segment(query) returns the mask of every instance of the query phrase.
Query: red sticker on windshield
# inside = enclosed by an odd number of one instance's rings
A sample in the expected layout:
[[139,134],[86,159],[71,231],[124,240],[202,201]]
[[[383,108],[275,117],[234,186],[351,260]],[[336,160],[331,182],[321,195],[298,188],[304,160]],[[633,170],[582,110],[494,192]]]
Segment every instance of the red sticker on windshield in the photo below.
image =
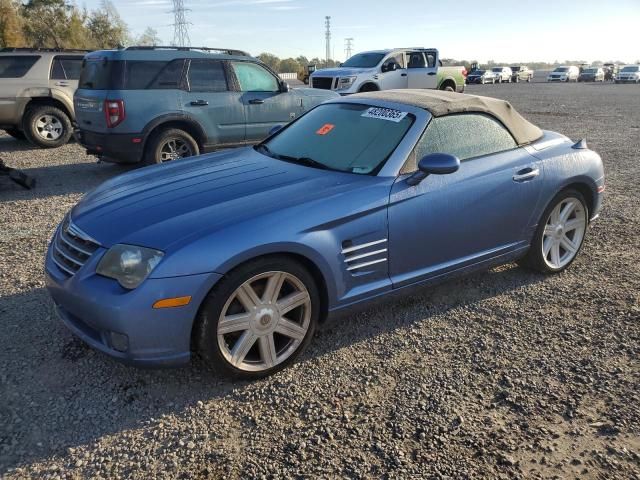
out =
[[316,132],[317,135],[325,135],[329,133],[335,126],[335,125],[327,123],[328,124],[324,124],[320,129],[319,128]]

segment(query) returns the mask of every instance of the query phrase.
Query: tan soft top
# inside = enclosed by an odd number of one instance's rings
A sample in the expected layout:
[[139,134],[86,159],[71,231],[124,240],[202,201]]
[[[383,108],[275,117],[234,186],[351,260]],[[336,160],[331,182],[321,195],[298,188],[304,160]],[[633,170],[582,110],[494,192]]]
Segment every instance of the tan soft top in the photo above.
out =
[[527,144],[535,141],[542,137],[543,133],[541,129],[527,121],[513,108],[509,102],[503,100],[487,97],[435,90],[409,89],[391,90],[360,93],[351,96],[350,98],[366,98],[406,104],[426,109],[435,117],[464,112],[479,112],[493,116],[507,128],[519,145]]

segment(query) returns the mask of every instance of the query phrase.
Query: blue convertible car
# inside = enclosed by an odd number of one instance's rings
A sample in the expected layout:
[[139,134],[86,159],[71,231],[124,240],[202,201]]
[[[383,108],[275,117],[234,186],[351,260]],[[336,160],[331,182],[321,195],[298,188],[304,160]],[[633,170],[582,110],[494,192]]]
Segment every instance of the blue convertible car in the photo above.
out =
[[195,351],[217,370],[246,378],[267,375],[291,363],[310,341],[317,324],[333,314],[394,292],[437,282],[452,276],[512,261],[549,273],[564,270],[578,255],[590,221],[596,218],[601,207],[604,178],[601,158],[582,141],[575,143],[560,134],[541,130],[521,117],[506,101],[447,92],[402,90],[359,94],[322,104],[257,145],[135,171],[112,179],[85,196],[69,213],[55,233],[46,257],[46,282],[62,321],[77,335],[97,350],[133,364],[164,365],[186,363]]

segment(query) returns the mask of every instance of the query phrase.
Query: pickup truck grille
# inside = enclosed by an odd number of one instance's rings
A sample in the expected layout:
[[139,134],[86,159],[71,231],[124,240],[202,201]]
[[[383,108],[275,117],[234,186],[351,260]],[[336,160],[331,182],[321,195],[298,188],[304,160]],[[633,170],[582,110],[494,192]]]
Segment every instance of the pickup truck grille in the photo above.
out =
[[333,78],[329,77],[313,77],[312,80],[312,86],[313,88],[317,88],[331,90],[333,82]]
[[67,216],[53,238],[52,259],[59,269],[67,275],[71,276],[75,274],[98,248],[99,244],[93,240],[74,226]]

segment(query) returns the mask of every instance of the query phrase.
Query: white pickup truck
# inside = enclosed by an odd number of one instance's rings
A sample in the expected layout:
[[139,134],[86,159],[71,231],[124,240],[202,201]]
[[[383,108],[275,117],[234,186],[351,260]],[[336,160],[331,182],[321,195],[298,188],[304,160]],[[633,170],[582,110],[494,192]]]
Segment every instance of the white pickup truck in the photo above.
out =
[[366,91],[370,91],[394,89],[438,89],[459,92],[464,92],[466,70],[464,66],[443,66],[437,49],[423,48],[399,48],[395,49],[371,51],[359,53],[351,57],[339,67],[317,70],[310,76],[310,85],[314,88],[333,90],[343,95]]

